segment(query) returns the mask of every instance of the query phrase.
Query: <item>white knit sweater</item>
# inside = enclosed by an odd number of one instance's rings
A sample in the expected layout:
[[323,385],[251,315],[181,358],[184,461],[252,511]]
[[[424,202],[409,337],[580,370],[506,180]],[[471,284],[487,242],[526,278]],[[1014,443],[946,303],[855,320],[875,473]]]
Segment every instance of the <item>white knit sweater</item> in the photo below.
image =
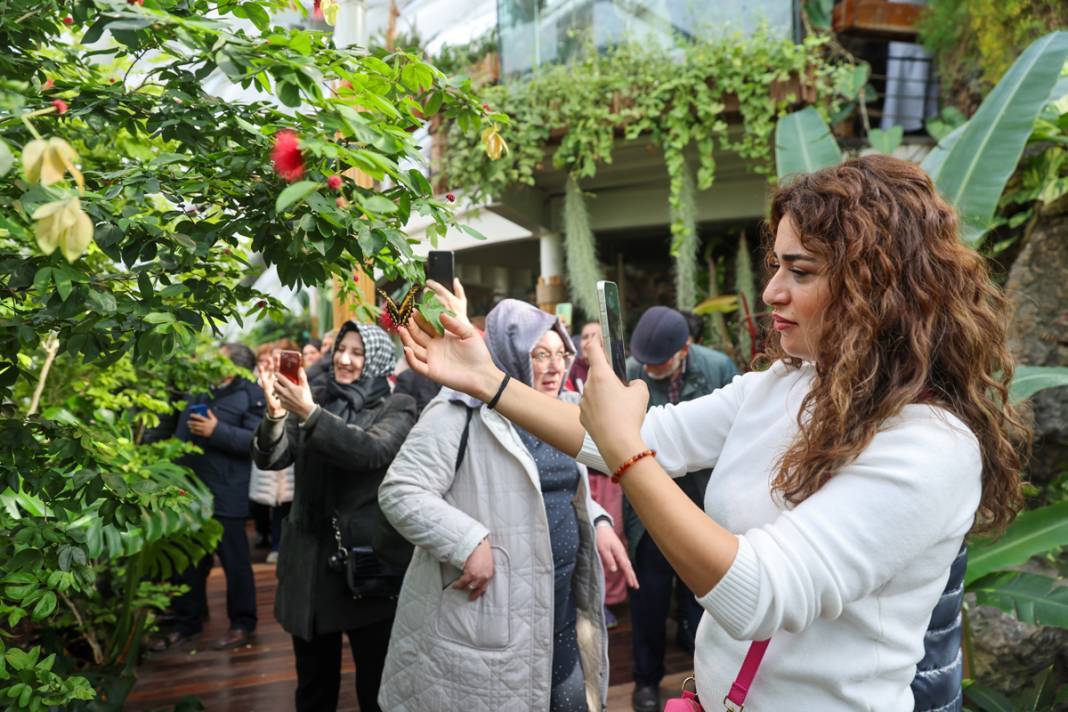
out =
[[[705,498],[705,512],[739,538],[738,555],[722,580],[698,601],[706,608],[697,636],[696,673],[698,692],[706,710],[719,710],[752,640],[772,639],[745,706],[751,712],[770,710],[913,710],[913,698],[909,686],[923,652],[923,636],[963,538],[970,528],[981,496],[981,456],[976,438],[960,420],[940,408],[911,404],[884,425],[864,452],[800,505],[788,508],[772,497],[769,486],[777,461],[797,433],[797,414],[814,372],[810,365],[794,370],[779,362],[766,372],[750,372],[705,398],[649,410],[642,429],[643,438],[667,472],[675,476],[700,468],[715,467]],[[578,460],[603,471],[607,468],[588,435]]]

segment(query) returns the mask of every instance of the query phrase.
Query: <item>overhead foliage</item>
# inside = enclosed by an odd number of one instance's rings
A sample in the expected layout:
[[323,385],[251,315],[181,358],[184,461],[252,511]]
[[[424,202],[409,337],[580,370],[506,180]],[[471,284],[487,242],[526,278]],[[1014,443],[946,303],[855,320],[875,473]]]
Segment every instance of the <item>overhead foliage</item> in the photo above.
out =
[[[181,392],[218,383],[225,373],[213,359],[188,357],[198,342],[232,320],[281,313],[280,303],[245,286],[252,252],[274,267],[285,285],[322,284],[335,274],[350,288],[355,267],[410,281],[422,281],[422,270],[402,229],[411,214],[428,216],[432,240],[454,223],[447,202],[435,198],[422,172],[414,132],[437,114],[462,119],[476,136],[492,123],[464,82],[455,82],[410,54],[335,49],[329,33],[275,26],[270,13],[290,5],[276,0],[74,0],[8,0],[0,9],[0,525],[6,535],[0,545],[0,695],[21,707],[74,709],[93,696],[93,709],[121,708],[151,610],[165,607],[174,587],[155,583],[215,545],[210,498],[175,461],[192,447],[173,440],[144,444],[144,430],[172,411]],[[218,99],[203,88],[225,79],[259,95],[249,102]]]
[[512,120],[500,128],[511,152],[492,164],[483,159],[484,148],[461,121],[444,126],[449,134],[442,164],[443,180],[451,190],[466,191],[474,201],[500,195],[508,186],[531,185],[547,163],[566,170],[577,181],[595,176],[600,165],[611,163],[617,142],[648,135],[663,152],[670,185],[673,240],[683,239],[689,229],[682,206],[686,183],[686,150],[696,147],[696,189],[707,190],[715,180],[716,156],[725,151],[738,152],[757,173],[774,172],[772,136],[776,120],[806,96],[826,114],[833,111],[846,88],[852,85],[853,66],[830,64],[825,58],[826,36],[810,36],[798,44],[761,30],[750,36],[735,35],[716,40],[681,44],[673,50],[625,43],[600,53],[590,51],[574,63],[543,68],[529,78],[483,88],[480,95],[492,111],[505,114]]

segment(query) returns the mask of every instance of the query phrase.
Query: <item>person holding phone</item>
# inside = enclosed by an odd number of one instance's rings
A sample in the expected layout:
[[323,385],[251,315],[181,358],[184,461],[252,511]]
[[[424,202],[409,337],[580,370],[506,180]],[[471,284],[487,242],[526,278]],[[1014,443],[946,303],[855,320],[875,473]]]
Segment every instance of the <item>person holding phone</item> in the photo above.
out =
[[[613,375],[600,348],[590,350],[591,372],[580,408],[547,397],[505,376],[464,321],[444,316],[445,336],[410,326],[400,331],[410,366],[492,405],[496,412],[563,451],[615,475],[652,538],[705,610],[697,635],[695,668],[698,696],[710,709],[727,698],[740,705],[731,681],[746,681],[751,709],[906,710],[933,702],[929,693],[913,685],[932,612],[940,600],[966,534],[1007,526],[1022,504],[1020,476],[1029,433],[1007,395],[1014,364],[1006,344],[1006,302],[980,256],[958,239],[958,219],[919,166],[887,156],[871,154],[785,182],[772,198],[764,300],[774,313],[766,353],[771,367],[746,374],[708,396],[647,411],[648,389],[644,382],[625,384]],[[670,479],[700,467],[714,467],[701,510]],[[944,705],[960,704],[959,655],[956,676]]]
[[[264,395],[259,386],[244,377],[234,376],[226,379],[207,394],[190,394],[186,398],[188,404],[177,420],[174,436],[198,445],[203,453],[183,457],[181,463],[190,467],[212,492],[215,518],[222,525],[223,533],[217,550],[226,578],[226,610],[229,621],[228,633],[213,644],[216,649],[233,649],[249,643],[257,625],[255,584],[250,552],[245,532],[245,521],[249,515],[249,485],[251,473],[249,447],[253,432],[263,417]],[[188,586],[188,591],[173,599],[171,625],[163,636],[150,644],[151,649],[158,652],[199,636],[208,613],[206,582],[213,564],[213,555],[209,554],[180,574],[178,582]],[[219,352],[237,365],[250,371],[257,365],[252,350],[240,343],[225,343]]]
[[[612,529],[612,520],[590,497],[586,468],[530,433],[511,425],[491,409],[448,389],[430,403],[391,466],[378,492],[382,510],[402,535],[416,546],[401,594],[380,694],[380,706],[393,711],[436,712],[508,708],[576,712],[602,708],[607,690],[608,668],[602,567],[625,572],[631,585],[636,584],[622,543]],[[559,399],[575,351],[558,318],[523,302],[506,298],[486,318],[486,341],[497,367],[550,401]],[[452,303],[458,314],[466,313],[463,290],[456,281]]]
[[340,328],[330,356],[331,366],[322,385],[309,385],[307,374],[296,361],[296,384],[280,371],[283,353],[259,377],[267,399],[267,414],[252,440],[252,455],[257,466],[268,471],[294,466],[294,492],[290,512],[283,521],[277,568],[278,586],[275,601],[275,615],[284,630],[292,636],[297,671],[296,710],[317,712],[336,709],[339,695],[343,635],[347,636],[356,666],[356,693],[361,711],[378,711],[376,699],[396,604],[395,596],[368,597],[355,601],[339,550],[349,552],[358,547],[372,547],[377,558],[394,554],[379,548],[382,517],[377,501],[378,486],[416,419],[415,402],[407,395],[391,394],[387,378],[395,364],[394,343],[379,326],[347,321]]

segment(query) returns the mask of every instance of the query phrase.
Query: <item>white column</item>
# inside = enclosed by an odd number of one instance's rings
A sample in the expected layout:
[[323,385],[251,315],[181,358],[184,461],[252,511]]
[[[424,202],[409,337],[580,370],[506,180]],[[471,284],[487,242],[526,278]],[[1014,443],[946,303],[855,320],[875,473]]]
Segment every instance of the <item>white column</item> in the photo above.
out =
[[539,308],[550,313],[555,313],[556,305],[568,299],[564,283],[564,249],[562,237],[559,233],[545,232],[539,235],[540,267],[540,275],[537,281],[536,294],[536,300]]
[[563,241],[559,233],[546,232],[539,235],[540,263],[540,276],[544,279],[554,276],[562,277],[564,273],[564,252]]
[[333,34],[335,45],[339,48],[344,48],[355,45],[363,48],[367,47],[366,0],[340,0],[338,8],[337,22],[334,28]]

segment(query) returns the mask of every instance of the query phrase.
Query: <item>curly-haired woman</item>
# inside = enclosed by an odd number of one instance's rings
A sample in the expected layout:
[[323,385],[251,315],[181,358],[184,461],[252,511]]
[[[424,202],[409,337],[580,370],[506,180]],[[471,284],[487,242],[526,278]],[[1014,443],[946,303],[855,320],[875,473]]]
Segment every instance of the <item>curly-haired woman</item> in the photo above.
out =
[[[752,709],[913,710],[911,683],[923,652],[924,634],[966,533],[975,529],[1000,529],[1020,507],[1019,471],[1029,433],[1006,398],[1013,365],[1005,344],[1005,303],[979,256],[957,239],[957,218],[917,166],[885,156],[869,156],[798,178],[775,193],[771,214],[770,277],[762,298],[774,310],[769,369],[747,373],[708,397],[645,412],[647,392],[640,382],[627,386],[616,380],[600,349],[591,349],[592,368],[580,410],[503,378],[473,331],[460,320],[445,318],[449,332],[442,339],[413,327],[402,334],[412,368],[494,404],[498,412],[580,461],[616,474],[652,537],[706,609],[697,638],[696,683],[700,698],[712,706],[731,695],[732,681],[747,682],[754,660],[743,666],[752,642],[771,638],[745,704]],[[701,512],[668,478],[702,467],[715,467]]]

